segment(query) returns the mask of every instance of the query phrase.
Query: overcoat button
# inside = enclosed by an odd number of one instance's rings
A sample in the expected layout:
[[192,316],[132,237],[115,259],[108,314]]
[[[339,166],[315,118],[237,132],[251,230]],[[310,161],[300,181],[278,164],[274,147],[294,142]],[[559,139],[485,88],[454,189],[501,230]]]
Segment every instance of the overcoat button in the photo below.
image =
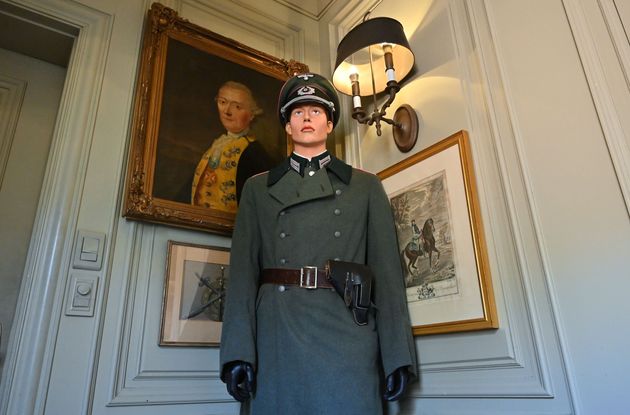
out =
[[279,285],[278,287],[278,291],[280,292],[284,292],[286,289],[287,288],[283,285]]
[[281,258],[279,262],[284,265],[285,263],[286,265],[287,261],[285,258]]
[[341,195],[342,191],[341,189],[337,189],[336,191],[335,189],[335,193],[337,196]]
[[313,176],[315,173],[315,171],[309,171],[308,174],[309,176]]
[[282,240],[283,239],[287,236],[286,233],[282,232],[282,234],[281,232],[279,236]]
[[283,216],[287,213],[285,211],[281,211],[280,214],[280,216]]
[[341,236],[341,232],[339,231],[335,231],[334,234],[334,236],[338,238],[339,237]]
[[341,210],[337,208],[337,209],[334,210],[334,214],[338,216],[341,214]]

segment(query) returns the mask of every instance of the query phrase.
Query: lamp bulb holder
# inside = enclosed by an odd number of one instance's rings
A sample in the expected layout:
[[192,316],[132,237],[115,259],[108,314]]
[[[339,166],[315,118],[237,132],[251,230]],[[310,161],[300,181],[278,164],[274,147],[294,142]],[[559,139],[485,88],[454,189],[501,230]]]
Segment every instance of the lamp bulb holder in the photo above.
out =
[[395,81],[389,81],[387,90],[390,96],[380,109],[376,108],[369,116],[362,106],[353,108],[352,116],[358,123],[365,124],[369,126],[375,125],[377,136],[382,136],[381,121],[392,125],[392,131],[395,144],[401,152],[409,152],[413,147],[417,140],[419,123],[417,115],[414,109],[408,104],[403,104],[396,110],[392,119],[386,117],[386,111],[395,99],[396,94],[400,89],[400,85]]
[[400,85],[397,81],[393,80],[387,82],[387,88],[388,90],[392,90],[393,89],[396,93],[401,89]]

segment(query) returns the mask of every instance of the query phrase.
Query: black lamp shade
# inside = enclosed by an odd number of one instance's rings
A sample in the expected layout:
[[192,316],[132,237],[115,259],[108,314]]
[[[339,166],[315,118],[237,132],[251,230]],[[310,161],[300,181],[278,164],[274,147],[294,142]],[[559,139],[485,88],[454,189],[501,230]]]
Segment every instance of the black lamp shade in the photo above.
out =
[[[333,83],[339,92],[348,95],[352,95],[352,91],[350,79],[350,74],[355,73],[359,75],[360,91],[360,96],[366,96],[385,90],[388,80],[386,73],[383,45],[392,45],[393,64],[395,71],[395,79],[398,83],[410,72],[414,63],[414,56],[404,32],[403,27],[397,20],[385,17],[377,17],[365,21],[355,27],[342,39],[337,49],[337,56],[333,78]],[[376,92],[372,88],[372,74],[370,68],[370,53],[372,57],[372,66]]]

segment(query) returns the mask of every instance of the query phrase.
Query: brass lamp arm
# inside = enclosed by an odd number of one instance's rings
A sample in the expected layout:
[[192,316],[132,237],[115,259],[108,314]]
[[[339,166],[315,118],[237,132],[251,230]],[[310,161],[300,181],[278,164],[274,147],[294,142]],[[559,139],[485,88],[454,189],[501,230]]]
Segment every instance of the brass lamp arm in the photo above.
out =
[[355,108],[353,111],[352,116],[356,121],[362,124],[367,124],[368,126],[375,124],[377,135],[381,137],[381,120],[389,124],[400,128],[401,127],[400,123],[385,117],[387,108],[393,103],[397,92],[400,88],[397,82],[393,82],[388,85],[388,90],[389,96],[387,100],[383,105],[380,110],[376,109],[369,116],[362,107]]

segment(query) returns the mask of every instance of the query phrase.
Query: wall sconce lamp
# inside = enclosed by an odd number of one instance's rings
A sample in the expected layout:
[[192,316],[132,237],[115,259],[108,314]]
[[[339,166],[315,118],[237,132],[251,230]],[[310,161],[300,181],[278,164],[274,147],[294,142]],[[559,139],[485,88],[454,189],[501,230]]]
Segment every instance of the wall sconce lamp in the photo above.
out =
[[[414,110],[410,105],[404,104],[397,109],[392,119],[386,117],[386,110],[391,105],[400,89],[399,83],[411,70],[414,64],[414,55],[406,38],[401,23],[394,19],[385,17],[379,17],[367,20],[368,12],[361,23],[352,29],[340,42],[337,49],[337,57],[333,74],[333,83],[339,92],[352,96],[353,108],[352,117],[360,123],[370,125],[375,124],[377,135],[381,137],[381,121],[392,125],[394,140],[400,151],[407,152],[413,147],[417,139],[418,129],[418,119]],[[370,114],[363,108],[361,97],[373,96],[374,109]],[[379,110],[377,105],[376,94],[387,90],[389,97]]]

